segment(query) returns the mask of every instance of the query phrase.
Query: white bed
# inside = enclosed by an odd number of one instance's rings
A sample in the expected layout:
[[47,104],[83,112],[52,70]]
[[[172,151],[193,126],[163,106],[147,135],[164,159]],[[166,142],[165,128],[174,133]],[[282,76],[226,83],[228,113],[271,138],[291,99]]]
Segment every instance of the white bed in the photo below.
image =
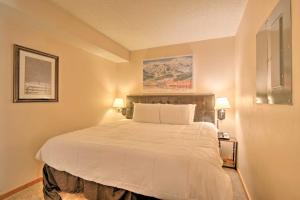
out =
[[55,169],[64,171],[87,180],[96,182],[101,184],[120,188],[137,193],[162,199],[177,200],[227,200],[232,199],[232,191],[230,179],[222,168],[222,161],[219,155],[218,143],[216,129],[212,123],[202,122],[195,122],[191,125],[175,125],[144,123],[135,122],[131,120],[123,120],[118,122],[102,125],[69,133],[52,138],[47,141],[38,152],[36,157]]

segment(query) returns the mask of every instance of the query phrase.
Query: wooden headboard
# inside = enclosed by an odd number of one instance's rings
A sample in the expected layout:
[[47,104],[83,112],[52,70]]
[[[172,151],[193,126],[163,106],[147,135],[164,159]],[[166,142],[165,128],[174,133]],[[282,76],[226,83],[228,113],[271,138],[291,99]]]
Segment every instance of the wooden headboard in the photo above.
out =
[[150,103],[173,104],[196,104],[196,108],[195,112],[194,121],[197,122],[202,121],[215,123],[215,112],[214,107],[215,99],[215,95],[211,94],[195,95],[191,94],[175,95],[152,95],[148,94],[146,95],[129,95],[127,96],[126,107],[126,113],[124,113],[128,119],[132,119],[133,113],[133,107],[134,107],[133,103]]

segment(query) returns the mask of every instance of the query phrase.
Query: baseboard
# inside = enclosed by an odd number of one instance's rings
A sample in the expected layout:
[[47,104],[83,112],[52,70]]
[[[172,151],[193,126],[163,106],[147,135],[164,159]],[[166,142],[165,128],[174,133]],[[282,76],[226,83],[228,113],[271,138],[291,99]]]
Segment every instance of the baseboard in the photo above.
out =
[[251,200],[251,197],[249,192],[246,186],[243,178],[241,174],[239,169],[237,169],[237,171],[243,186],[243,188],[247,196],[248,200]]
[[14,194],[26,189],[27,188],[33,185],[42,181],[44,179],[41,177],[38,178],[30,182],[16,188],[8,192],[1,195],[0,196],[0,200],[4,200],[4,199],[9,197],[13,195]]

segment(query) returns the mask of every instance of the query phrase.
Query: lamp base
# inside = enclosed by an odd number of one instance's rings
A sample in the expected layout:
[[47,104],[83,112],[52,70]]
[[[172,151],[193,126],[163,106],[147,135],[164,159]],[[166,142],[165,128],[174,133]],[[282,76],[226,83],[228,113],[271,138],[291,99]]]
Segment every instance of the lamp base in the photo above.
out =
[[219,120],[224,120],[225,118],[225,110],[223,109],[219,109],[218,112],[217,116]]

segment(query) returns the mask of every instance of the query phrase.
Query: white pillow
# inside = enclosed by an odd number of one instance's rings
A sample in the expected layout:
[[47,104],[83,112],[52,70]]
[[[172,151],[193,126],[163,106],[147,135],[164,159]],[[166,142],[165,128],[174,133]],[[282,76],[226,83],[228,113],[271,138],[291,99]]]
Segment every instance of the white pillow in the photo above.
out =
[[161,123],[172,124],[192,124],[194,119],[195,109],[196,105],[194,104],[177,105],[169,104],[161,104],[160,109],[160,119]]
[[148,104],[138,103],[134,103],[133,120],[139,122],[156,123],[160,123],[160,113],[159,115],[160,109],[160,104]]

